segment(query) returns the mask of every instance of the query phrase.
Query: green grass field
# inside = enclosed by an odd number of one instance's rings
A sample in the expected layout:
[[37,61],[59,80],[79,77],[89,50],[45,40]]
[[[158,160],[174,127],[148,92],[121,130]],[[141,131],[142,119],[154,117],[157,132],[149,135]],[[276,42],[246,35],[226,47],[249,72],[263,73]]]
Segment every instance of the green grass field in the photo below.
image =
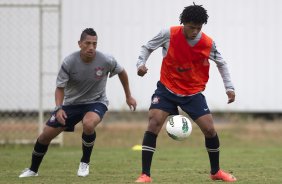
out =
[[[39,172],[39,177],[27,178],[23,178],[19,179],[18,176],[22,170],[30,165],[31,154],[33,147],[30,145],[26,146],[12,145],[0,147],[0,183],[38,183],[42,184],[73,183],[81,184],[86,183],[99,183],[116,184],[133,183],[141,171],[141,151],[134,151],[130,148],[137,144],[141,144],[146,124],[145,122],[135,123],[127,123],[119,122],[110,124],[103,124],[97,128],[97,138],[91,159],[90,170],[90,175],[84,179],[76,176],[77,169],[81,155],[80,137],[81,127],[78,127],[75,133],[64,133],[64,147],[54,145],[50,146],[48,152],[41,165]],[[270,122],[265,122],[261,120],[253,122],[247,120],[242,122],[238,122],[220,123],[216,124],[221,143],[221,168],[234,174],[239,179],[237,183],[250,184],[282,184],[282,121]],[[165,183],[169,184],[180,183],[218,183],[209,179],[209,163],[207,153],[204,146],[204,140],[198,127],[193,124],[193,131],[191,136],[186,140],[182,142],[177,142],[172,140],[168,137],[163,129],[159,136],[151,170],[154,183]]]

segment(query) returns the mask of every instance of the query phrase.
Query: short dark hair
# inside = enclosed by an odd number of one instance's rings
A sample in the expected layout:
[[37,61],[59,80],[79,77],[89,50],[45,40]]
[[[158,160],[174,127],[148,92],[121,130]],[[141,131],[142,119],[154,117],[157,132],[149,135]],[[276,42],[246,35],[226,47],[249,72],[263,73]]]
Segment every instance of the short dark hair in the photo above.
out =
[[183,12],[181,13],[179,18],[180,22],[180,24],[182,24],[186,23],[191,22],[195,24],[206,24],[209,16],[207,14],[207,10],[202,7],[202,5],[196,5],[193,1],[193,5],[188,6],[184,8]]
[[81,34],[80,39],[80,41],[83,41],[86,37],[88,35],[93,36],[97,36],[97,34],[94,30],[93,28],[86,28],[86,30],[85,28]]

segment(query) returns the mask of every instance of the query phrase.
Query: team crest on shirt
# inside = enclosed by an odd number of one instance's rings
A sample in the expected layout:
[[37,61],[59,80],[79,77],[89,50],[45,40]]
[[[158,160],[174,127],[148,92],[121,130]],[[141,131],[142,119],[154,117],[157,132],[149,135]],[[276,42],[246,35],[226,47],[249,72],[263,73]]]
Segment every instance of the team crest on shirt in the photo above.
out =
[[154,104],[158,104],[160,100],[160,97],[156,96],[154,96],[151,103]]
[[104,72],[104,68],[102,67],[98,67],[96,68],[95,69],[95,78],[97,79],[101,79],[103,76]]

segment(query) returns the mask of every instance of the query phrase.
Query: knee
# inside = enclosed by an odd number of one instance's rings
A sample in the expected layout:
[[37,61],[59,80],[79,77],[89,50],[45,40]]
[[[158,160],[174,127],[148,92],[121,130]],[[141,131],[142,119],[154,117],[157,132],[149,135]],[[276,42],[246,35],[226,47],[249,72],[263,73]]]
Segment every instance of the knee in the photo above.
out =
[[41,136],[40,134],[37,140],[40,144],[42,144],[46,145],[50,144],[50,143],[52,139],[52,138],[42,133]]
[[156,118],[152,117],[150,117],[149,120],[148,131],[155,133],[157,135],[161,129],[163,124],[164,123]]
[[95,121],[95,119],[84,119],[83,122],[83,132],[86,134],[93,134],[95,129],[95,128],[99,122],[100,121]]
[[95,113],[91,112],[87,112],[82,121],[83,127],[83,129],[84,133],[89,134],[93,134],[95,130],[95,128],[101,121],[101,119],[99,115]]
[[217,134],[214,128],[212,127],[208,127],[210,128],[206,128],[203,132],[206,138],[211,138],[215,136]]
[[87,123],[83,122],[83,132],[86,134],[90,134],[94,133],[94,130],[95,128],[93,123]]

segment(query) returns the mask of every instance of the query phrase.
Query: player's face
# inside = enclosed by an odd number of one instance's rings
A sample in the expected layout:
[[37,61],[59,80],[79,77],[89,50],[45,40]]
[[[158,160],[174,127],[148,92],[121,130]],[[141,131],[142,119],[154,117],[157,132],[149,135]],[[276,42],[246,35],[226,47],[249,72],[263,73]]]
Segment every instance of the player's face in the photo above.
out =
[[201,30],[202,28],[202,24],[196,24],[189,22],[191,23],[185,23],[184,26],[184,33],[185,37],[189,40],[191,40],[195,39],[198,34]]
[[97,36],[95,36],[87,35],[84,40],[79,41],[78,43],[81,50],[80,53],[82,58],[89,60],[92,60],[95,56],[96,49],[97,45]]

